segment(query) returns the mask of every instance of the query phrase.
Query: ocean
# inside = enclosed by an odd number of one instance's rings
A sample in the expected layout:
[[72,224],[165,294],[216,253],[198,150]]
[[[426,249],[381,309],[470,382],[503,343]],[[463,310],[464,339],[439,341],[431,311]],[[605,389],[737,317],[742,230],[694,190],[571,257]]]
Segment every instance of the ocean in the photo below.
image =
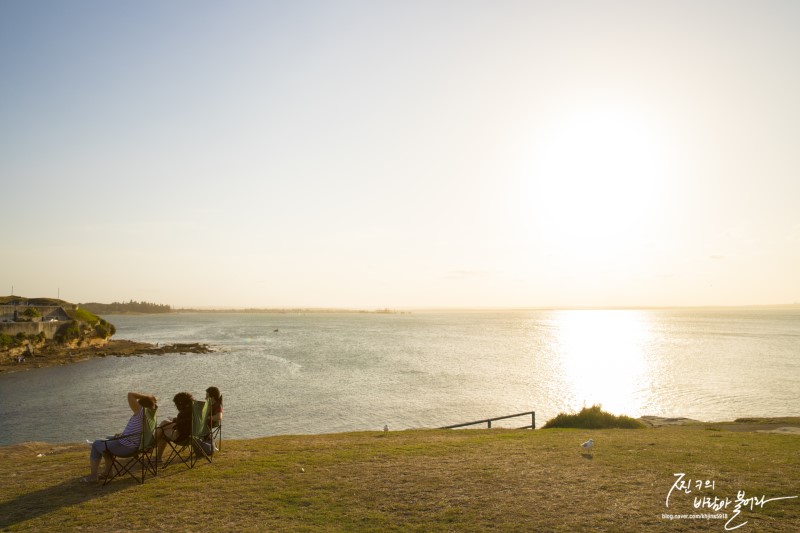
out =
[[[209,343],[216,351],[210,354],[180,354],[101,358],[72,365],[0,375],[0,445],[29,441],[79,442],[122,430],[130,413],[126,400],[127,391],[155,393],[160,399],[159,418],[176,414],[170,398],[179,391],[188,391],[201,399],[207,386],[219,386],[225,399],[224,438],[372,430],[435,427],[535,410],[537,427],[560,412],[571,412],[596,404],[615,414],[689,417],[701,420],[730,420],[744,416],[800,416],[800,308],[752,309],[571,310],[413,312],[389,314],[361,313],[188,313],[104,317],[117,326],[115,338],[160,343],[193,342]],[[516,428],[531,422],[525,417],[492,425]]]

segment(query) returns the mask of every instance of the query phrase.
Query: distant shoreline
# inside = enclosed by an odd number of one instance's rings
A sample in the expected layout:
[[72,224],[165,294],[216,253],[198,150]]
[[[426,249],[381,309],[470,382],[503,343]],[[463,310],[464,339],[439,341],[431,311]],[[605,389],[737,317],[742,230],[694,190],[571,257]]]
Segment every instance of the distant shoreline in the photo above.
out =
[[381,309],[379,310],[371,310],[324,308],[252,308],[236,309],[210,308],[208,309],[173,309],[172,313],[243,313],[284,314],[411,314],[410,310]]
[[165,312],[127,312],[107,313],[111,315],[148,315],[205,313],[256,314],[406,314],[444,312],[463,313],[488,312],[520,312],[543,311],[610,311],[669,310],[692,311],[779,310],[800,310],[800,303],[792,304],[734,305],[725,306],[721,305],[693,306],[619,306],[531,307],[417,307],[401,308],[389,308],[372,310],[340,308],[231,308],[217,307],[201,308],[175,308]]

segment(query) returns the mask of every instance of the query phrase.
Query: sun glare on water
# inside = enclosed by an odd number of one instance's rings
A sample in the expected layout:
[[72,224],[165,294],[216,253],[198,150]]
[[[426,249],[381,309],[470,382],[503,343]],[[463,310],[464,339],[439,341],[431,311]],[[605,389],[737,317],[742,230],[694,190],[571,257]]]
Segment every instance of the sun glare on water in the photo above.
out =
[[622,310],[573,310],[556,313],[553,351],[561,363],[565,401],[575,412],[584,406],[601,404],[606,411],[638,417],[650,387],[650,372],[646,359],[646,347],[652,335],[645,316],[641,312]]

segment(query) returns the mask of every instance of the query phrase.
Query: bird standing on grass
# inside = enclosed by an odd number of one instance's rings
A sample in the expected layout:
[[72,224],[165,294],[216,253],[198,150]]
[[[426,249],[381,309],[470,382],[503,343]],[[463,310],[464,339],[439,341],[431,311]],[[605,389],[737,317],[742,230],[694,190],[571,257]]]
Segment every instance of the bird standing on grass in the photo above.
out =
[[589,440],[581,444],[582,450],[583,448],[586,452],[591,453],[591,449],[593,448],[594,444],[593,439],[590,438]]

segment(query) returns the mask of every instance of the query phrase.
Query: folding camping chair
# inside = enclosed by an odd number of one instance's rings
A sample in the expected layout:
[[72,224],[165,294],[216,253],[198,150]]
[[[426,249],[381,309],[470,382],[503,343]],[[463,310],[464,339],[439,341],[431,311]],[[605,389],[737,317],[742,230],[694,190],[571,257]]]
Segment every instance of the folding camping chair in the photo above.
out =
[[175,461],[180,461],[189,468],[193,468],[196,463],[201,457],[211,463],[214,450],[212,439],[210,423],[211,409],[210,400],[203,401],[193,400],[192,405],[192,416],[191,433],[189,437],[178,442],[166,441],[171,449],[170,453],[162,468],[165,468]]
[[[156,409],[143,408],[144,416],[139,447],[128,455],[114,455],[109,452],[106,444],[106,460],[111,460],[110,471],[103,484],[107,484],[112,480],[126,473],[139,483],[143,485],[146,474],[150,472],[153,476],[157,475],[157,467],[154,455],[156,447]],[[110,441],[125,438],[130,435],[123,435],[111,439],[107,439],[106,443]]]

